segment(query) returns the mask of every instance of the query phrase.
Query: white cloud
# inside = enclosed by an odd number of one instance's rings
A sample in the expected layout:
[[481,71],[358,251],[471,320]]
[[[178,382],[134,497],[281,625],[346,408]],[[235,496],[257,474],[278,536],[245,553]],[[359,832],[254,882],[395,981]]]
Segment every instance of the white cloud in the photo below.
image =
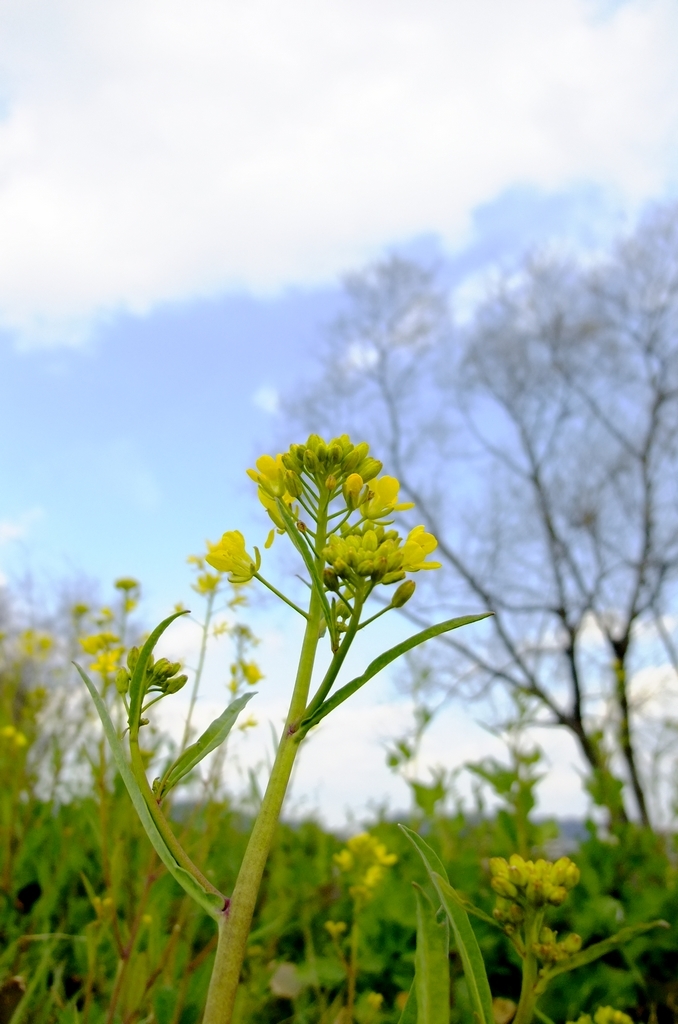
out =
[[517,181],[555,190],[583,177],[606,184],[632,202],[665,188],[674,167],[678,105],[678,9],[672,0],[632,0],[600,18],[587,0],[517,0],[509,5],[490,0],[376,0],[250,1],[94,0],[7,0],[0,9],[0,152],[0,322],[27,340],[78,340],[94,319],[123,308],[141,313],[159,302],[210,294],[235,285],[260,290],[329,278],[393,241],[436,230],[450,243],[462,238],[472,208]]

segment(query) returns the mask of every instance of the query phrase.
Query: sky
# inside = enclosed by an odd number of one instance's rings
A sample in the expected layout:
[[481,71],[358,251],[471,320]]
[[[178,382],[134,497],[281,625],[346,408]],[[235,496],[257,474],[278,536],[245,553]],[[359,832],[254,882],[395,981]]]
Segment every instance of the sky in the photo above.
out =
[[[196,1],[7,0],[0,8],[0,468],[0,572],[11,587],[29,572],[48,593],[67,579],[101,580],[102,595],[113,578],[128,573],[142,579],[149,620],[191,595],[185,557],[233,527],[260,542],[268,531],[243,470],[280,435],[279,395],[289,396],[341,303],[340,276],[390,252],[414,253],[442,265],[455,312],[463,318],[492,270],[535,245],[594,250],[631,225],[645,203],[676,197],[678,175],[678,6],[663,0],[516,0],[509,5],[489,0],[300,0]],[[385,800],[406,802],[406,789],[384,766],[384,742],[407,727],[410,704],[384,677],[309,745],[292,798],[335,824]],[[267,676],[259,718],[281,718],[295,632],[268,604],[252,612]],[[484,712],[450,707],[434,726],[421,760],[450,767],[501,746],[473,720]],[[555,769],[541,788],[543,808],[580,814],[584,806],[572,748],[548,742]],[[217,656],[200,707],[201,722],[220,709],[223,674]],[[243,758],[260,759],[267,741],[264,729],[243,740]],[[351,736],[350,769],[345,764],[347,735]]]

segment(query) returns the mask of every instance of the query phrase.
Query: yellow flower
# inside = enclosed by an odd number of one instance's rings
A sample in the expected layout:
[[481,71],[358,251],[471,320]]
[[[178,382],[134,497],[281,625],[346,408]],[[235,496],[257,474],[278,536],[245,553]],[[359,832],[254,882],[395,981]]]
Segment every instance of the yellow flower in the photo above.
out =
[[250,685],[255,685],[264,678],[263,674],[256,663],[257,662],[242,662],[241,664],[242,672],[246,682]]
[[351,852],[347,849],[343,849],[339,853],[335,854],[333,858],[340,870],[345,872],[350,871],[353,866],[353,858]]
[[415,507],[413,502],[398,503],[398,493],[401,485],[396,478],[389,476],[383,476],[370,483],[367,500],[359,507],[364,518],[372,520],[382,519],[395,511],[404,511]]
[[282,461],[282,454],[278,454],[274,458],[268,455],[261,456],[256,462],[257,470],[247,469],[248,476],[258,484],[260,489],[273,498],[283,497],[286,491],[285,480],[285,468]]
[[427,570],[441,568],[441,562],[425,562],[426,556],[436,549],[438,543],[435,537],[431,534],[426,533],[424,525],[413,527],[408,536],[402,548],[402,569],[406,572],[413,572],[421,570]]
[[80,643],[84,651],[89,654],[94,655],[102,651],[109,649],[114,644],[119,643],[119,637],[113,633],[105,631],[85,638],[80,638]]
[[121,647],[106,651],[100,651],[97,657],[90,667],[92,671],[98,672],[104,676],[109,675],[116,671],[119,665],[120,657],[123,653]]
[[379,1010],[383,1003],[384,997],[381,993],[373,992],[369,992],[366,998],[367,1005],[372,1009]]
[[21,748],[27,745],[28,741],[25,735],[14,727],[13,725],[9,725],[0,729],[0,737],[13,743],[16,748]]
[[325,928],[333,940],[337,940],[347,931],[347,924],[342,921],[335,921],[329,920],[324,923]]
[[224,533],[220,541],[216,545],[208,542],[209,552],[206,556],[206,561],[220,572],[227,572],[229,581],[234,584],[243,584],[250,581],[258,570],[261,562],[259,551],[255,548],[255,559],[245,550],[245,540],[241,532],[236,530]]

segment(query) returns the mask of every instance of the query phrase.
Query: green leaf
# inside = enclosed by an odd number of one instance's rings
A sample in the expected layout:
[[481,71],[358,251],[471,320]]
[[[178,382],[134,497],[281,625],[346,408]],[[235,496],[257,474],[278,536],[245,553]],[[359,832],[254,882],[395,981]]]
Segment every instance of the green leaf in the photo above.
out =
[[603,956],[619,946],[655,928],[670,928],[669,923],[661,919],[629,926],[610,937],[584,949],[551,967],[543,973],[542,978],[537,986],[536,990],[540,995],[553,977],[588,964]]
[[[93,700],[101,720],[105,735],[111,748],[116,765],[126,787],[138,816],[152,844],[161,860],[178,883],[199,905],[214,917],[218,917],[222,907],[222,901],[212,893],[208,893],[186,870],[177,864],[152,818],[143,796],[126,758],[125,753],[103,699],[94,685],[83,670],[76,664],[76,668],[88,689]],[[165,627],[172,620],[166,620]]]
[[[149,658],[157,642],[162,634],[175,619],[189,613],[187,609],[174,613],[162,621],[151,633],[141,649],[137,663],[131,677],[129,691],[129,713],[128,722],[131,733],[134,737],[138,732],[142,706],[146,688],[146,669]],[[83,674],[79,668],[77,670]]]
[[489,617],[492,613],[484,613],[479,615],[465,616],[451,619],[430,627],[410,637],[382,654],[370,663],[368,667],[362,675],[354,679],[341,688],[306,719],[302,720],[300,728],[306,731],[317,724],[328,714],[343,702],[389,664],[415,647],[435,637],[460,627]]
[[491,993],[481,952],[467,914],[457,894],[449,884],[445,870],[441,874],[437,866],[442,867],[440,860],[421,838],[405,826],[399,825],[401,829],[416,848],[423,860],[431,881],[441,902],[453,929],[456,945],[461,958],[472,1007],[479,1024],[494,1024]]
[[220,716],[212,722],[196,742],[190,745],[169,769],[157,793],[158,800],[167,793],[203,759],[211,752],[224,742],[241,711],[252,697],[256,695],[254,691],[235,699]]
[[415,959],[415,986],[417,1009],[417,1024],[449,1024],[450,1014],[449,941],[449,926],[446,918],[439,924],[436,918],[436,911],[428,897],[419,887],[415,885],[415,895],[417,903],[417,933]]
[[301,536],[293,516],[289,512],[288,508],[281,499],[277,499],[277,508],[286,528],[287,533],[302,557],[308,570],[322,605],[324,617],[334,644],[334,622],[323,582],[320,576],[313,556],[308,545]]
[[398,1024],[418,1024],[418,1015],[417,1004],[416,985],[413,980],[408,996],[408,998],[402,1011]]

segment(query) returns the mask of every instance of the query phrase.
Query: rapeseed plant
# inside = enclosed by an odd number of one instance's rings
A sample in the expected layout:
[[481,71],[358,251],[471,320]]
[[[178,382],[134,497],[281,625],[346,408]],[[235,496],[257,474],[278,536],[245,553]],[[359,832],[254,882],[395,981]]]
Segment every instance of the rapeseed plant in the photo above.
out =
[[[382,463],[371,456],[366,442],[354,445],[346,434],[327,442],[313,433],[304,444],[292,444],[286,453],[262,456],[248,474],[257,486],[257,494],[273,525],[264,547],[269,548],[277,534],[287,536],[300,556],[307,576],[309,596],[305,607],[301,607],[263,575],[260,548],[252,546],[253,555],[239,530],[226,531],[218,543],[210,544],[204,561],[238,587],[257,580],[304,619],[305,628],[287,716],[267,786],[233,892],[227,897],[203,873],[179,843],[161,807],[163,799],[207,754],[221,746],[253,692],[239,695],[197,741],[182,750],[161,778],[149,784],[140,745],[140,731],[146,726],[148,709],[184,685],[178,666],[153,661],[153,650],[160,636],[183,609],[166,618],[153,632],[140,650],[133,649],[116,674],[116,688],[124,703],[129,751],[126,755],[102,695],[80,668],[100,715],[118,767],[142,823],[161,860],[180,885],[216,921],[218,942],[203,1024],[230,1024],[257,896],[297,753],[309,730],[397,657],[436,636],[486,616],[457,617],[424,630],[375,658],[361,675],[332,692],[347,654],[359,630],[392,609],[401,607],[414,593],[414,583],[406,575],[441,567],[428,559],[438,541],[420,525],[402,535],[393,525],[396,516],[414,507],[398,500],[399,484],[395,478],[381,475]],[[117,641],[110,638],[100,652],[107,656],[95,663],[106,690],[118,657]],[[324,636],[328,636],[330,665],[312,693],[317,650]],[[378,589],[401,584],[377,611],[366,615],[369,600]],[[242,668],[246,680],[255,677],[252,670]]]

